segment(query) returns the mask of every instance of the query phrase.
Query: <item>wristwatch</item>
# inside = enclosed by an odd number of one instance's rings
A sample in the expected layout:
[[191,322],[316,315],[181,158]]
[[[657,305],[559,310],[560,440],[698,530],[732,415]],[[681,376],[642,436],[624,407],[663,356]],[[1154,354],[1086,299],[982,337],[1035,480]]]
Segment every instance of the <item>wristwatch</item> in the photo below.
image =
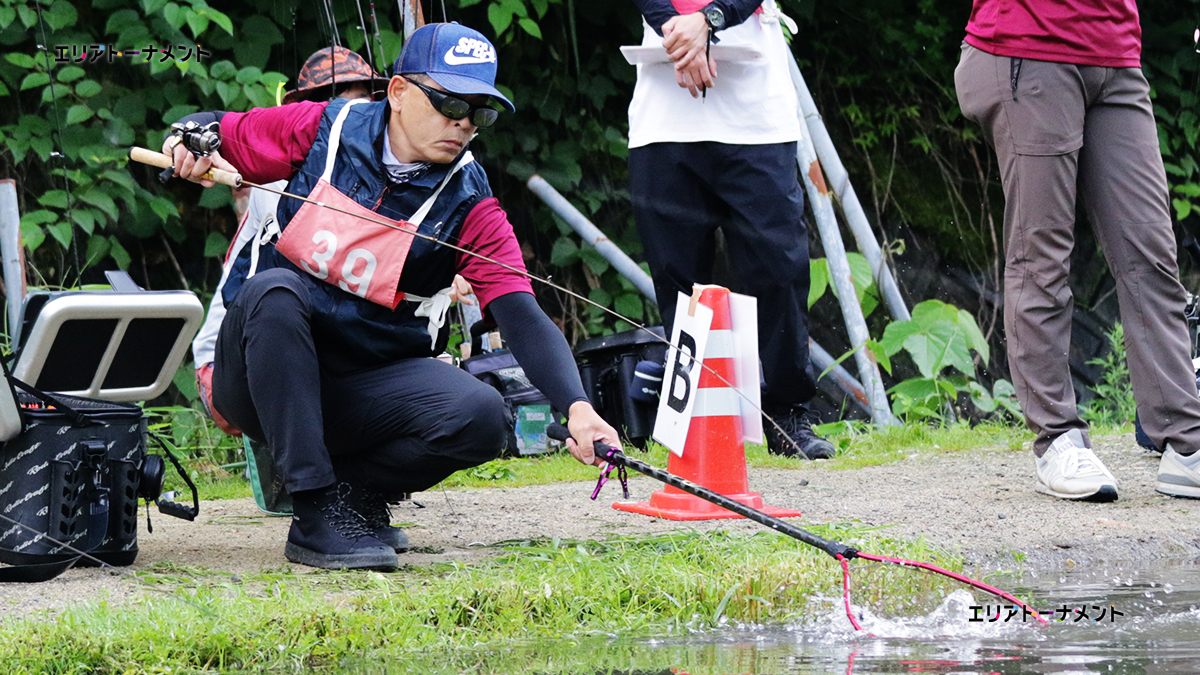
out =
[[726,19],[722,10],[713,3],[707,6],[702,10],[707,24],[712,32],[716,32],[722,30],[726,27]]

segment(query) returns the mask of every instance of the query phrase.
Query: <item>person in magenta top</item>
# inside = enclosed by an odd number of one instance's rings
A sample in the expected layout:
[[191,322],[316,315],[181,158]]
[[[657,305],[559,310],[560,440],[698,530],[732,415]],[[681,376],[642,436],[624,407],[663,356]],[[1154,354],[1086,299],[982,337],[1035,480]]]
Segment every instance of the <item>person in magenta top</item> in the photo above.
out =
[[1087,426],[1079,416],[1068,363],[1073,301],[1067,282],[1077,202],[1084,207],[1114,276],[1125,334],[1131,380],[1142,426],[1162,454],[1155,489],[1171,496],[1200,498],[1200,406],[1184,314],[1186,294],[1179,280],[1166,180],[1147,82],[1140,68],[1141,34],[1134,0],[975,0],[954,82],[964,116],[978,123],[997,154],[1005,196],[1005,324],[1010,372],[1028,425],[1037,435],[1034,445],[1038,491],[1064,499],[1107,501],[1116,500],[1118,481],[1091,449]]
[[[284,554],[293,562],[325,568],[395,568],[408,537],[390,525],[386,504],[404,494],[426,490],[454,472],[491,460],[502,450],[513,418],[497,391],[459,369],[433,358],[445,348],[449,331],[445,319],[456,273],[472,284],[486,318],[498,324],[530,381],[569,417],[570,451],[581,462],[598,465],[593,442],[618,443],[617,433],[598,416],[586,396],[565,337],[536,304],[513,230],[467,146],[477,131],[498,119],[492,101],[512,112],[513,106],[495,87],[496,51],[481,33],[455,24],[430,24],[408,39],[382,100],[306,101],[243,113],[199,113],[191,120],[221,123],[221,152],[197,159],[169,136],[162,150],[174,156],[177,175],[212,186],[201,178],[210,166],[239,171],[246,180],[261,184],[287,179],[287,191],[315,201],[282,197],[272,219],[232,263],[221,289],[227,311],[217,336],[212,383],[212,405],[232,426],[268,446],[295,511]],[[442,244],[452,244],[489,258],[485,260]]]

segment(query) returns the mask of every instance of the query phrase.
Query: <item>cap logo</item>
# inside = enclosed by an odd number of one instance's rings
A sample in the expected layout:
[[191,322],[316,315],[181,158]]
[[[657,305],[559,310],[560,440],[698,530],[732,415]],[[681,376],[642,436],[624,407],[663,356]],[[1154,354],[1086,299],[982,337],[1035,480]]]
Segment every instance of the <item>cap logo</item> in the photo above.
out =
[[492,63],[497,60],[495,51],[491,44],[485,41],[467,37],[462,37],[455,46],[451,47],[444,56],[445,63],[452,66],[474,64]]

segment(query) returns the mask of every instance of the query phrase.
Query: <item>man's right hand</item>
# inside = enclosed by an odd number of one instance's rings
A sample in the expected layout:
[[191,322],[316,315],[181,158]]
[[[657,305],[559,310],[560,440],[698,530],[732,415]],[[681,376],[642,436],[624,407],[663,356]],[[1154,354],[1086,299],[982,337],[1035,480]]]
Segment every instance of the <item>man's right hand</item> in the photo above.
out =
[[183,144],[172,141],[173,137],[169,137],[163,142],[162,153],[172,155],[174,163],[174,175],[202,185],[207,188],[215,185],[214,181],[200,178],[212,168],[222,169],[237,174],[238,170],[221,157],[219,152],[214,152],[207,156],[195,157]]

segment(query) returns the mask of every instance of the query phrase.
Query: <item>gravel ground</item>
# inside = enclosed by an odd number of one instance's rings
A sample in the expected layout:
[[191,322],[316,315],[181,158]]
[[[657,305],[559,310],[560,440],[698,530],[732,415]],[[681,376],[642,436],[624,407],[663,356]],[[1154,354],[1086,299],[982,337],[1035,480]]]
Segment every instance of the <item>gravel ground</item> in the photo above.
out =
[[[819,462],[801,464],[794,470],[751,469],[750,485],[769,505],[803,510],[797,524],[849,522],[888,527],[883,534],[898,538],[920,538],[983,566],[1012,564],[1014,552],[1024,553],[1026,569],[1057,569],[1074,563],[1133,562],[1156,558],[1200,558],[1200,500],[1174,499],[1153,491],[1159,455],[1138,449],[1130,435],[1094,438],[1095,450],[1120,482],[1120,500],[1110,504],[1071,503],[1034,492],[1034,462],[1028,450],[990,449],[912,458],[895,464],[852,470],[831,470]],[[620,488],[614,481],[595,503],[588,499],[593,484],[569,483],[528,487],[426,492],[393,510],[393,522],[406,525],[415,551],[401,555],[402,564],[475,559],[497,551],[484,545],[506,540],[545,537],[572,539],[602,538],[610,534],[658,533],[676,529],[761,528],[753,522],[724,520],[682,524],[616,511],[610,507]],[[83,601],[119,603],[141,591],[122,577],[128,572],[166,561],[237,575],[281,568],[308,570],[286,562],[282,552],[290,519],[261,516],[251,499],[205,502],[195,524],[156,515],[153,533],[139,533],[140,555],[131,569],[117,573],[94,569],[76,569],[44,584],[0,584],[0,613],[11,618],[42,610],[56,611]],[[629,483],[635,500],[644,500],[662,485],[648,478],[634,476]]]

